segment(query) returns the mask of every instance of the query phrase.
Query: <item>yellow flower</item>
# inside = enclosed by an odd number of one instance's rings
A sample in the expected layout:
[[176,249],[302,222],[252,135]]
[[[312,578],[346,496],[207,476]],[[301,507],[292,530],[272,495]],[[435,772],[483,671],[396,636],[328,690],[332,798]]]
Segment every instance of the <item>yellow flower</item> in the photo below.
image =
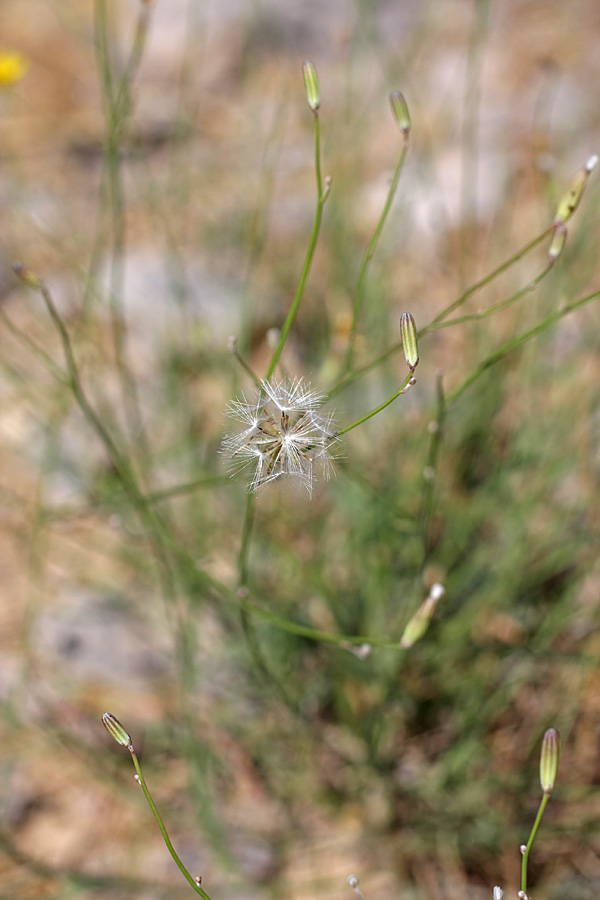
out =
[[10,86],[21,80],[25,75],[29,67],[29,62],[26,57],[19,53],[14,51],[0,51],[0,87]]

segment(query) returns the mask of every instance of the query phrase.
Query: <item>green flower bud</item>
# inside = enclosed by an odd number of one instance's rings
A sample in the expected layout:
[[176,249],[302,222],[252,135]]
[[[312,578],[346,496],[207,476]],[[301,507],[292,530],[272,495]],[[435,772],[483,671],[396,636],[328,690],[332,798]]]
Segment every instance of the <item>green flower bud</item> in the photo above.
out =
[[395,120],[405,137],[409,134],[411,128],[411,124],[409,112],[404,96],[400,91],[392,91],[389,96],[390,106]]
[[598,156],[595,155],[590,157],[585,166],[576,172],[569,183],[567,190],[559,202],[554,220],[554,224],[563,224],[569,220],[579,205],[582,196],[590,174],[595,167],[598,161]]
[[104,713],[102,717],[102,722],[109,733],[117,743],[123,746],[130,747],[132,743],[131,738],[119,721],[111,713]]
[[560,748],[560,741],[558,732],[553,728],[549,728],[545,733],[543,739],[540,760],[540,781],[542,789],[545,794],[550,794],[553,790],[558,768]]
[[404,354],[407,364],[412,372],[418,364],[419,360],[417,340],[417,331],[415,322],[413,316],[409,313],[404,313],[401,318],[400,329]]
[[313,112],[317,112],[320,107],[321,102],[319,85],[317,72],[313,63],[306,60],[303,64],[303,74],[306,93],[308,105]]
[[434,584],[431,589],[429,595],[410,619],[405,628],[400,643],[402,649],[409,649],[422,638],[428,629],[430,623],[437,605],[439,601],[445,592],[443,586],[439,584]]
[[556,225],[548,253],[549,263],[551,266],[564,249],[567,235],[567,229],[565,225],[561,223]]

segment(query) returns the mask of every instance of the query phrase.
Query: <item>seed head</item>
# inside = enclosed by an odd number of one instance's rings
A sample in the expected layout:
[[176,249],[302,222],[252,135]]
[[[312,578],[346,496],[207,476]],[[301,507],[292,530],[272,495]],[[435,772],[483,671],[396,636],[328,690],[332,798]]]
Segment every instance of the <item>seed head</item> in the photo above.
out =
[[335,446],[339,441],[335,424],[331,416],[320,415],[317,411],[324,402],[324,396],[310,389],[310,385],[302,379],[291,381],[263,381],[254,399],[243,398],[228,405],[227,413],[242,423],[242,431],[226,436],[220,451],[231,460],[234,473],[246,469],[252,472],[249,491],[257,491],[260,486],[271,482],[282,475],[290,475],[299,480],[311,495],[315,467],[320,467],[325,477],[329,477]]

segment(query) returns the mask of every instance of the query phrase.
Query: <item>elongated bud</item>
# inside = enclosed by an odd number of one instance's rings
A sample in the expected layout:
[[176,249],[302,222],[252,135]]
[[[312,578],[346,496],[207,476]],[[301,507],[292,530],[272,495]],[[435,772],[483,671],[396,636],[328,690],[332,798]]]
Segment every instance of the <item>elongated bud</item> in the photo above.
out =
[[493,900],[502,900],[502,899],[504,892],[500,886],[494,886],[493,891]]
[[22,282],[35,290],[39,290],[42,285],[42,280],[37,274],[27,268],[22,264],[18,262],[15,262],[12,267],[15,274]]
[[554,232],[548,253],[549,265],[552,265],[564,249],[567,235],[567,229],[565,225],[561,223],[559,223],[554,230]]
[[436,584],[432,587],[429,595],[412,617],[407,624],[401,638],[400,644],[403,649],[409,649],[423,637],[427,631],[437,605],[439,601],[445,592],[442,585]]
[[417,340],[417,331],[415,322],[413,316],[409,313],[404,313],[401,318],[400,327],[403,349],[406,361],[412,372],[418,364],[419,360]]
[[307,100],[309,106],[312,111],[316,113],[320,107],[321,102],[319,85],[317,71],[313,63],[306,60],[303,64],[303,74]]
[[410,115],[406,101],[403,95],[400,91],[392,91],[389,96],[390,105],[394,119],[405,137],[409,135],[411,127]]
[[123,746],[130,747],[132,743],[131,738],[119,721],[111,713],[104,713],[102,717],[102,722],[109,733],[117,743]]
[[542,791],[546,794],[551,794],[554,787],[559,762],[560,746],[560,741],[558,732],[553,728],[549,728],[545,733],[543,739],[540,760],[540,780]]
[[588,160],[585,166],[576,172],[569,183],[566,191],[559,202],[555,216],[554,224],[558,224],[567,222],[578,207],[590,174],[595,167],[598,161],[598,156],[592,155]]

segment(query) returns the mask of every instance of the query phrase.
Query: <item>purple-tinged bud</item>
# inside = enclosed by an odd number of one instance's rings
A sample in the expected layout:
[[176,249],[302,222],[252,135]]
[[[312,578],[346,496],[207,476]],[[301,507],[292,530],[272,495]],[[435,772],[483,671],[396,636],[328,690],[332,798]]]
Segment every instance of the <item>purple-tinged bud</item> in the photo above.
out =
[[312,111],[316,113],[320,107],[321,101],[318,77],[316,69],[313,63],[306,60],[303,64],[303,75],[307,100],[309,106]]
[[555,227],[554,232],[548,253],[549,265],[552,265],[564,249],[567,235],[567,227],[562,223],[560,223]]
[[39,290],[42,286],[42,280],[37,274],[27,268],[19,262],[14,262],[12,268],[16,276],[24,283],[35,290]]
[[549,728],[545,733],[543,739],[540,760],[540,780],[542,791],[546,794],[551,794],[554,787],[559,763],[560,747],[560,741],[558,732],[553,728]]
[[400,91],[392,91],[389,96],[390,105],[395,121],[405,137],[409,135],[411,127],[410,115],[406,101],[403,95]]
[[117,743],[123,746],[129,747],[132,745],[131,738],[119,721],[111,713],[104,713],[102,717],[102,722],[109,733]]
[[576,172],[570,181],[566,191],[559,202],[554,220],[555,225],[567,222],[578,207],[590,174],[595,167],[598,161],[598,156],[592,155],[588,160],[585,166]]
[[417,340],[417,331],[415,322],[413,316],[409,313],[404,313],[401,318],[400,329],[404,354],[407,364],[412,372],[418,364],[419,360]]

